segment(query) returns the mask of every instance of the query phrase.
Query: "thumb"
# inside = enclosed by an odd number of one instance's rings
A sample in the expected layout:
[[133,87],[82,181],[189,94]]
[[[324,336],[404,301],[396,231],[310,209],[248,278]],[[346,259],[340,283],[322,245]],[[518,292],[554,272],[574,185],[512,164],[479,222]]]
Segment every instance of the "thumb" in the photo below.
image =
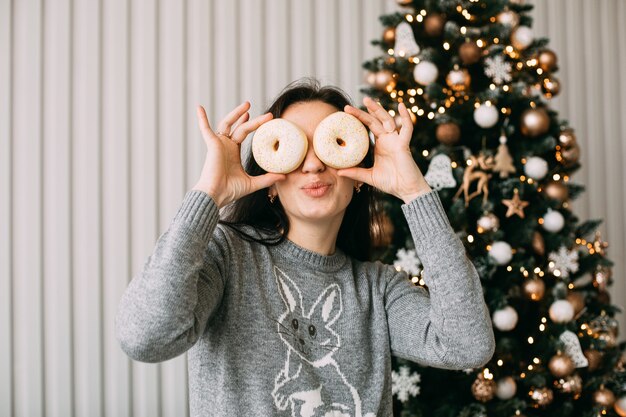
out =
[[358,181],[367,183],[367,184],[371,185],[371,168],[366,168],[355,167],[351,168],[341,169],[337,171],[337,175],[343,177],[347,177]]
[[250,192],[254,192],[260,189],[269,187],[275,183],[282,180],[286,179],[286,175],[284,174],[271,173],[268,173],[257,176],[251,177],[251,181],[252,191]]

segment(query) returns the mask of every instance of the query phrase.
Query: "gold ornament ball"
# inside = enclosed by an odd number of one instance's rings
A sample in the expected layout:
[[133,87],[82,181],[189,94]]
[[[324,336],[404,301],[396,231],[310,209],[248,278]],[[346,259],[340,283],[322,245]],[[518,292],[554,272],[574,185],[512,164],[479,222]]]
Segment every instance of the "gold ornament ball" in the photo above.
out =
[[395,42],[395,27],[388,27],[384,30],[383,35],[383,42],[388,46],[393,46]]
[[553,398],[553,392],[550,388],[546,387],[538,388],[532,389],[529,393],[530,398],[533,402],[533,407],[537,408],[540,407],[546,407],[552,402]]
[[549,116],[544,108],[537,108],[533,109],[528,109],[523,112],[521,118],[521,131],[525,136],[536,137],[542,135],[548,131],[550,124]]
[[497,386],[496,382],[492,379],[486,379],[481,372],[473,383],[471,389],[472,393],[476,399],[482,402],[486,402],[490,400],[494,397],[496,390]]
[[559,352],[551,358],[549,362],[548,367],[553,375],[558,378],[562,378],[571,374],[574,370],[575,366],[571,358],[567,355],[563,353]]
[[459,55],[461,60],[464,64],[469,65],[473,64],[479,61],[482,54],[482,50],[474,41],[468,41],[464,43],[459,47]]
[[377,72],[376,71],[373,86],[378,89],[383,90],[389,91],[394,89],[396,83],[393,77],[393,72],[389,70],[381,70]]
[[532,241],[532,245],[534,252],[542,257],[545,253],[545,244],[544,239],[541,233],[537,231],[536,230],[533,234]]
[[429,14],[424,20],[424,30],[427,35],[433,37],[438,37],[443,33],[443,29],[445,24],[445,19],[443,15],[439,14]]
[[616,400],[614,405],[614,409],[617,414],[622,417],[626,417],[626,395],[625,395]]
[[543,79],[541,85],[542,91],[547,98],[551,98],[559,94],[560,88],[560,81],[555,77],[551,76]]
[[373,246],[378,247],[382,247],[389,246],[393,239],[394,230],[394,226],[388,215],[384,212],[381,217],[380,222],[372,225],[372,230],[371,234],[372,236]]
[[572,305],[574,309],[574,312],[575,316],[579,314],[584,308],[585,306],[585,299],[583,293],[576,291],[570,291],[566,297],[566,298]]
[[582,378],[577,374],[573,374],[559,379],[554,382],[555,387],[560,391],[567,394],[572,394],[574,399],[578,399],[582,391]]
[[593,393],[592,398],[594,403],[604,407],[608,408],[612,407],[615,402],[615,396],[613,392],[605,387],[601,387]]
[[579,160],[580,152],[579,146],[575,135],[573,129],[569,128],[565,128],[560,132],[559,137],[559,145],[557,149],[557,159],[566,166],[569,166],[575,163]]
[[547,49],[540,52],[537,57],[538,65],[544,72],[551,72],[556,68],[557,64],[557,58],[556,54],[552,51]]
[[461,135],[460,127],[455,123],[451,122],[447,122],[438,125],[436,129],[436,137],[438,141],[444,144],[448,145],[452,145],[456,144],[459,140]]
[[511,10],[505,10],[498,14],[496,18],[499,23],[506,25],[512,28],[519,26],[520,18],[519,14]]
[[592,372],[596,370],[600,367],[602,360],[602,356],[603,356],[601,352],[595,349],[586,349],[583,353],[586,358],[587,358],[588,362],[588,370]]
[[611,302],[611,298],[609,292],[604,290],[600,290],[597,295],[597,301],[602,304],[610,304]]
[[562,162],[563,162],[565,166],[570,166],[575,164],[579,160],[580,156],[580,149],[577,143],[576,145],[568,149],[561,151]]
[[559,145],[563,148],[567,149],[573,146],[577,143],[577,139],[573,129],[569,128],[564,128],[559,134]]
[[544,193],[549,197],[558,201],[562,203],[569,199],[569,192],[568,188],[563,181],[552,180],[546,184],[543,188]]
[[414,2],[411,0],[396,0],[397,4],[401,6],[409,6]]
[[458,92],[463,91],[469,88],[471,82],[471,78],[469,72],[465,69],[454,69],[447,74],[446,78],[446,82],[449,87],[453,90]]
[[523,284],[523,289],[526,296],[533,301],[538,301],[542,299],[545,293],[545,285],[544,281],[540,278],[535,278],[527,279]]

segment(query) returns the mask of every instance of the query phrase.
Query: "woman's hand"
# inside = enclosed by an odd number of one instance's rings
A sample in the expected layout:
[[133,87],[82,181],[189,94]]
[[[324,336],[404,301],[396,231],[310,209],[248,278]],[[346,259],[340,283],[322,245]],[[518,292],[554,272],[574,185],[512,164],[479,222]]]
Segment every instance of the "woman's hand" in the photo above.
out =
[[241,163],[240,152],[240,145],[248,135],[273,117],[270,112],[248,121],[250,103],[246,101],[230,112],[218,125],[218,133],[213,132],[209,124],[205,110],[202,106],[197,106],[197,112],[199,124],[207,149],[205,160],[200,179],[192,189],[205,192],[214,199],[218,207],[222,207],[246,195],[271,185],[287,177],[283,174],[269,173],[257,176],[251,176],[246,173]]
[[413,125],[408,110],[403,103],[399,104],[398,109],[402,122],[401,130],[396,132],[396,125],[394,120],[382,106],[369,97],[364,97],[363,102],[367,108],[368,112],[346,105],[344,111],[356,117],[369,128],[376,138],[374,149],[374,162],[372,168],[362,168],[356,167],[338,170],[338,175],[347,177],[364,182],[384,192],[394,195],[407,203],[416,197],[431,190],[414,160],[409,147],[413,129]]

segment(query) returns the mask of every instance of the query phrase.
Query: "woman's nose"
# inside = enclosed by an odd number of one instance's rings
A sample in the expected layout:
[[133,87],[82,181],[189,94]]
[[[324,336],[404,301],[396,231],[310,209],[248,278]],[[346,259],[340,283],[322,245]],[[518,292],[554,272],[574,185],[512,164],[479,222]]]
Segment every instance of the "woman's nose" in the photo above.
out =
[[310,141],[309,144],[308,149],[304,160],[302,166],[302,170],[304,173],[313,172],[320,172],[324,171],[326,167],[324,163],[318,158],[314,151],[313,145]]

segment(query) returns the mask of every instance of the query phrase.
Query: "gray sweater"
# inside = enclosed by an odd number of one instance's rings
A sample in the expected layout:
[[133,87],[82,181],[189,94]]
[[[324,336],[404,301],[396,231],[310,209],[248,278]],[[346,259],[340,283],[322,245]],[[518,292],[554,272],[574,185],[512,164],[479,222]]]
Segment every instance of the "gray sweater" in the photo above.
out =
[[117,337],[125,354],[141,362],[162,362],[187,352],[191,416],[392,416],[391,354],[423,365],[449,369],[482,367],[491,357],[495,347],[494,336],[479,277],[448,220],[437,193],[434,189],[401,206],[422,264],[428,291],[411,283],[407,274],[381,262],[359,262],[337,249],[333,255],[318,254],[287,240],[275,247],[247,242],[223,225],[218,225],[219,211],[214,201],[202,191],[189,191],[168,229],[160,237],[140,273],[132,279],[120,302],[116,318]]

